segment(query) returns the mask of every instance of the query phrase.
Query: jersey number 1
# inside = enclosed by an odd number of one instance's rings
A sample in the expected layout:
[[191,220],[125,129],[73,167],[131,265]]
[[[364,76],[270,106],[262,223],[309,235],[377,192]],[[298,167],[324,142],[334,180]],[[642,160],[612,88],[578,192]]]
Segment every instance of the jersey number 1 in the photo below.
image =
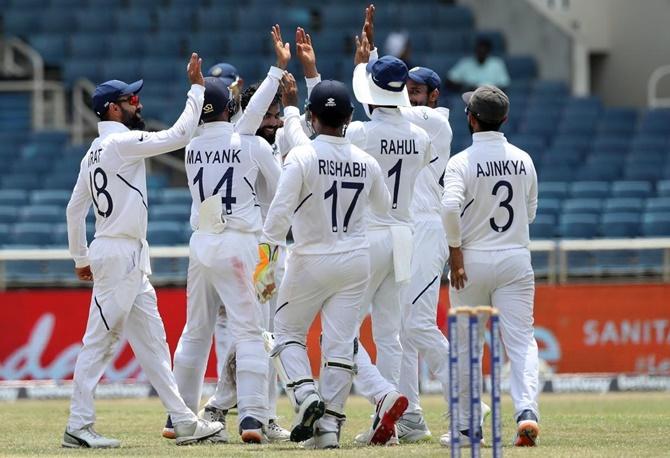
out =
[[[364,187],[364,183],[352,182],[343,182],[341,184],[341,189],[355,189],[356,191],[352,200],[346,212],[343,225],[342,231],[347,233],[349,222],[360,194]],[[337,187],[338,183],[336,179],[332,185],[324,194],[324,199],[333,198],[331,209],[332,232],[338,232],[337,211],[337,206],[338,192]]]
[[[229,167],[223,175],[214,189],[212,195],[218,194],[221,188],[225,183],[226,189],[225,195],[222,196],[222,202],[225,207],[226,214],[232,214],[232,204],[235,204],[237,200],[236,197],[232,196],[233,176],[234,171],[233,167]],[[193,185],[198,184],[199,194],[201,202],[205,201],[203,181],[203,167],[201,167],[193,180]]]

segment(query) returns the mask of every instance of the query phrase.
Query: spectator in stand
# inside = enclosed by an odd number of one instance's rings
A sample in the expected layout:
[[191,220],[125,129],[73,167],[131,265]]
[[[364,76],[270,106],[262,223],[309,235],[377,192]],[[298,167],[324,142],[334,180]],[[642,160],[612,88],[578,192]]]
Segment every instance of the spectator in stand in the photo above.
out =
[[463,57],[449,70],[446,85],[449,90],[461,92],[474,90],[478,87],[484,85],[494,85],[500,88],[506,88],[510,83],[510,78],[505,64],[502,58],[490,55],[492,50],[492,42],[487,38],[481,37],[476,41],[474,56]]

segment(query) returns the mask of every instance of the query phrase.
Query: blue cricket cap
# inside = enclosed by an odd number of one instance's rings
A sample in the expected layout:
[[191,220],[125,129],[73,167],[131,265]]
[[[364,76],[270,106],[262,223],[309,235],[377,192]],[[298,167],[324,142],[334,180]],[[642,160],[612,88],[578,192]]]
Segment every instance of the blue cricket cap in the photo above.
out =
[[323,80],[316,85],[311,91],[309,99],[309,110],[318,116],[327,117],[345,117],[350,115],[353,111],[353,105],[347,88],[342,82],[333,80]]
[[423,67],[414,67],[408,71],[408,75],[409,79],[419,84],[428,86],[429,91],[440,88],[441,84],[441,80],[437,73],[429,68]]
[[143,88],[143,80],[141,79],[129,84],[119,80],[113,80],[107,81],[97,86],[96,87],[92,97],[92,107],[94,111],[99,117],[106,113],[110,103],[117,101],[121,96],[136,94]]
[[205,78],[205,89],[203,106],[201,115],[201,119],[206,122],[223,113],[227,106],[229,101],[229,91],[227,86],[222,78],[209,76]]
[[239,73],[235,66],[228,63],[223,62],[217,64],[210,68],[208,72],[208,76],[220,78],[226,83],[226,86],[229,86],[234,83],[240,78]]
[[408,75],[408,70],[406,64],[401,60],[393,56],[387,55],[367,64],[366,70],[371,76],[374,83],[381,89],[393,92],[400,92],[404,89]]

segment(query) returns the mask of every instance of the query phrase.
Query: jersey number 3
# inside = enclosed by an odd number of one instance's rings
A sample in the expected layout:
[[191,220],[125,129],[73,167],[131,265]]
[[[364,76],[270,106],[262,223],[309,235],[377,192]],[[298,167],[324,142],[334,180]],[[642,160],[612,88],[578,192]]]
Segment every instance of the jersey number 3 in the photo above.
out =
[[[346,212],[342,228],[343,232],[347,232],[349,222],[360,194],[364,187],[364,183],[352,182],[347,182],[343,181],[341,184],[341,189],[352,189],[356,190],[352,200]],[[332,185],[324,194],[324,199],[332,198],[331,214],[332,232],[338,232],[337,212],[338,204],[337,202],[338,198],[337,180],[335,180]]]
[[500,207],[506,209],[508,213],[508,218],[506,223],[502,226],[497,225],[494,218],[490,218],[489,222],[492,229],[497,232],[504,232],[508,230],[511,226],[514,218],[514,213],[513,209],[509,204],[513,197],[513,192],[512,185],[508,181],[502,180],[497,182],[494,186],[492,191],[492,195],[497,196],[498,192],[501,187],[507,188],[507,196],[504,200],[500,202]]

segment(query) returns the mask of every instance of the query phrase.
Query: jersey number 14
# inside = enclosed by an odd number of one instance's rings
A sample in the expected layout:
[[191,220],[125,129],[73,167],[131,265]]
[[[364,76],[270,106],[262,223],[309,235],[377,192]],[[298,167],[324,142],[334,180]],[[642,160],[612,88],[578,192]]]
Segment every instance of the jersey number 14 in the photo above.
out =
[[[232,214],[232,205],[236,203],[237,201],[236,197],[232,196],[233,176],[234,171],[233,167],[229,167],[222,176],[213,191],[212,195],[217,195],[225,183],[225,195],[222,195],[222,202],[225,207],[226,214]],[[203,180],[203,166],[198,171],[193,180],[193,184],[198,186],[199,194],[201,203],[205,200]]]

